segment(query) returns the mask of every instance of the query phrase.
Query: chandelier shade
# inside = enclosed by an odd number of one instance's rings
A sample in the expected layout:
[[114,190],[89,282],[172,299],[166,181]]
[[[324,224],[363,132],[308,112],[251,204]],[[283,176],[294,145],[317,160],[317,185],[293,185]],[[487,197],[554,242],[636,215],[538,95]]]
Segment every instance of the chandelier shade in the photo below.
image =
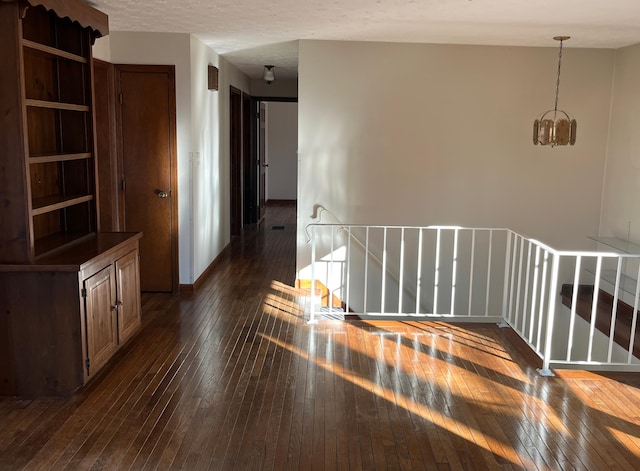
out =
[[553,146],[558,145],[575,145],[576,137],[577,124],[576,120],[571,118],[567,113],[561,110],[550,110],[545,112],[534,121],[533,138],[534,144],[549,145]]

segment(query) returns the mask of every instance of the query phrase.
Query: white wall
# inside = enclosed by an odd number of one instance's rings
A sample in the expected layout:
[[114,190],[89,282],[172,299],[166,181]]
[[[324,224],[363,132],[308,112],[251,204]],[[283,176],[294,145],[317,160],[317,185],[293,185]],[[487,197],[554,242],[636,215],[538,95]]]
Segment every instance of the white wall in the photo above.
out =
[[190,282],[194,281],[197,277],[226,245],[229,241],[228,220],[228,207],[229,179],[222,176],[229,174],[227,161],[221,157],[220,121],[221,92],[208,90],[208,65],[219,66],[219,55],[196,38],[191,36],[191,92],[192,96],[191,111],[191,138],[190,171],[191,181],[187,193],[180,192],[183,197],[189,195],[191,211],[190,216],[193,237],[191,259],[193,270]]
[[559,248],[581,248],[598,229],[603,172],[606,152],[614,51],[565,48],[559,106],[575,115],[578,121],[578,138],[575,147],[540,147],[532,144],[532,122],[539,113],[553,107],[557,65],[557,47],[537,48],[314,41],[300,41],[299,74],[299,175],[298,218],[299,224],[298,269],[308,265],[309,253],[303,229],[310,222],[313,204],[322,204],[346,223],[418,225],[457,225],[473,227],[508,227]]
[[[125,64],[156,64],[176,66],[176,100],[178,165],[179,279],[181,284],[192,284],[230,241],[229,190],[229,88],[230,84],[242,90],[249,90],[249,79],[197,39],[188,34],[112,32],[109,36],[109,47],[100,44],[100,50],[109,50],[111,62]],[[210,63],[219,67],[219,91],[215,92],[207,90],[207,67]]]
[[177,139],[178,184],[179,268],[179,275],[180,283],[185,283],[192,276],[192,269],[190,259],[192,234],[190,224],[190,201],[183,195],[188,194],[190,179],[189,156],[190,149],[191,105],[190,34],[165,33],[111,32],[108,37],[110,42],[111,63],[123,64],[175,65],[176,107]]
[[298,167],[297,156],[298,134],[298,104],[289,102],[266,102],[266,161],[269,166],[267,170],[267,200],[295,200],[297,196],[297,177]]
[[604,236],[614,236],[640,244],[640,80],[640,44],[616,50],[615,76],[605,181],[602,203],[600,233]]
[[100,38],[97,38],[92,48],[92,54],[94,58],[109,62],[111,61],[110,40],[109,36],[105,36]]

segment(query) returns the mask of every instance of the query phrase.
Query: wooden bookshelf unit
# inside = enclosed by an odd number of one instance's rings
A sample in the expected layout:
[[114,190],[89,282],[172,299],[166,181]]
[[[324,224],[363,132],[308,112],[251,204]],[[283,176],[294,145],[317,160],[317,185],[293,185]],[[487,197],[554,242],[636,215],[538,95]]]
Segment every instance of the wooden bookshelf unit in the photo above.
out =
[[0,5],[0,159],[0,394],[20,395],[67,394],[85,384],[140,325],[138,246],[139,234],[100,234],[97,198],[98,171],[96,153],[94,96],[91,48],[96,38],[108,34],[108,17],[80,0],[1,0]]

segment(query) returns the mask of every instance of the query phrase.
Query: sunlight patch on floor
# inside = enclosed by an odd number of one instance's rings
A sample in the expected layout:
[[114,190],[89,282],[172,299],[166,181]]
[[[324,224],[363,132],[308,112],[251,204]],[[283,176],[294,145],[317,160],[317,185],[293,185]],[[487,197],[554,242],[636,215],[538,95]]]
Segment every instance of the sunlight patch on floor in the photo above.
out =
[[520,465],[519,461],[514,460],[513,456],[518,454],[508,445],[492,437],[485,435],[464,423],[458,421],[435,409],[416,402],[399,392],[386,388],[379,384],[361,376],[350,370],[346,369],[339,364],[329,363],[322,358],[312,356],[307,352],[296,346],[282,341],[266,334],[259,334],[264,338],[280,347],[288,350],[306,360],[313,362],[322,368],[343,379],[352,383],[356,386],[372,393],[434,424],[451,433],[455,434],[468,441],[483,447],[488,451],[497,454],[514,465]]

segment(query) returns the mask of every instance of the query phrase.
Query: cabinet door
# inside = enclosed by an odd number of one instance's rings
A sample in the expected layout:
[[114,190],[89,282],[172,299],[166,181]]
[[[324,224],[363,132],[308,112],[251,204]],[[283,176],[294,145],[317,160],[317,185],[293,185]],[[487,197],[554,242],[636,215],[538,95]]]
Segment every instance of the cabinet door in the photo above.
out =
[[136,332],[141,323],[140,308],[140,289],[138,259],[138,251],[134,250],[116,261],[117,289],[118,323],[118,333],[119,343],[126,341],[132,334]]
[[87,367],[87,374],[92,377],[109,359],[117,349],[116,302],[116,287],[113,264],[105,268],[89,278],[84,283],[86,294],[86,322],[87,354],[88,358]]

